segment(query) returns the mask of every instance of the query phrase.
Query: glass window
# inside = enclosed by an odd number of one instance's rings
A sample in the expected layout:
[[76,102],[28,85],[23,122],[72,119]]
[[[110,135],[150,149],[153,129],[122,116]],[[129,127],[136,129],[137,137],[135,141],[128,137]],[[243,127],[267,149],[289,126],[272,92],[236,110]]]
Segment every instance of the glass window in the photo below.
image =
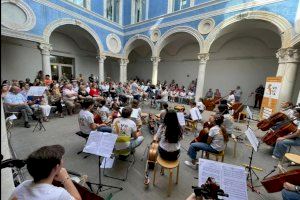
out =
[[115,22],[119,23],[119,18],[120,4],[120,0],[106,0],[106,15],[107,19],[108,19]]
[[86,7],[86,1],[84,0],[66,0],[73,3],[82,7]]
[[174,0],[174,11],[180,10],[187,7],[187,0]]
[[135,22],[139,22],[143,20],[144,18],[145,20],[145,14],[146,4],[145,0],[134,0],[135,5],[134,6],[135,10],[134,8],[134,12]]

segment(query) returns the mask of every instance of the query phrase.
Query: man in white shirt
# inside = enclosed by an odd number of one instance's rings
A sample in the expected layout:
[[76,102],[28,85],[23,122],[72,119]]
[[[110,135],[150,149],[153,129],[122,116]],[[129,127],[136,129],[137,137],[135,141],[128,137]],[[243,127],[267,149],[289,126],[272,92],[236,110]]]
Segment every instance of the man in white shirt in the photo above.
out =
[[229,95],[227,99],[227,102],[231,104],[232,106],[235,102],[234,90],[232,90]]
[[[25,181],[16,187],[9,199],[12,200],[21,200],[25,199],[32,200],[54,200],[52,199],[61,200],[81,200],[81,196],[71,180],[69,175],[65,168],[63,168],[63,163],[62,156],[64,155],[65,151],[63,147],[59,145],[54,145],[50,146],[46,146],[42,147],[34,152],[30,154],[26,161],[27,167],[29,173],[34,179]],[[64,188],[52,185],[53,180],[61,182]]]
[[164,103],[167,103],[168,101],[168,93],[167,89],[163,86],[161,92],[160,97],[161,95],[161,99],[157,100],[156,103],[157,103],[157,107],[158,107],[160,111],[162,107],[163,102]]

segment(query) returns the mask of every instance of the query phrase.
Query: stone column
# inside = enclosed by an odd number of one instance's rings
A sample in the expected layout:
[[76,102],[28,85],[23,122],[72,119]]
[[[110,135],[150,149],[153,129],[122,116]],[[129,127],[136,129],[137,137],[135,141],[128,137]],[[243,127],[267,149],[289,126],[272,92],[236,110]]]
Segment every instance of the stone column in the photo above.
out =
[[127,65],[129,62],[129,60],[127,59],[122,58],[121,60],[120,58],[120,82],[125,83],[123,82],[127,82]]
[[279,49],[276,54],[276,55],[279,60],[279,64],[276,76],[280,76],[283,78],[279,97],[279,106],[282,102],[286,101],[290,101],[292,100],[293,90],[296,78],[297,68],[297,63],[300,62],[300,57],[299,50],[290,48],[285,48],[287,49]]
[[97,56],[98,61],[99,63],[98,62],[99,70],[99,81],[100,83],[104,81],[104,61],[106,58],[105,56],[101,55],[99,56]]
[[206,65],[209,58],[209,54],[207,53],[203,54],[198,54],[199,64],[198,74],[196,90],[195,101],[198,101],[200,97],[203,97],[204,95],[204,85],[205,77]]
[[42,68],[44,75],[50,75],[50,77],[52,77],[51,73],[50,58],[50,52],[52,49],[52,48],[50,44],[42,43],[39,45],[40,51],[41,49],[42,59]]
[[151,60],[153,62],[152,77],[152,84],[156,85],[157,84],[158,68],[158,63],[161,61],[159,57],[152,57]]

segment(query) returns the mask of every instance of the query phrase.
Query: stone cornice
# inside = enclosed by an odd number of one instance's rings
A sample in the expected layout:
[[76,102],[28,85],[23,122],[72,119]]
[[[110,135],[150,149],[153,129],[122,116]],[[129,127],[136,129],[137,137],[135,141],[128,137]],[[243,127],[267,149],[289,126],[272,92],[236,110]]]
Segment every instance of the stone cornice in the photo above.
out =
[[291,63],[300,62],[300,53],[298,49],[288,48],[283,48],[279,49],[276,53],[276,57],[279,59],[279,63]]
[[120,66],[127,66],[127,65],[129,62],[129,60],[125,58],[121,58],[123,59],[120,59]]
[[151,57],[151,61],[154,63],[159,63],[161,60],[161,58],[159,57]]
[[201,54],[199,52],[198,57],[198,58],[201,64],[206,64],[209,59],[209,53],[205,53]]

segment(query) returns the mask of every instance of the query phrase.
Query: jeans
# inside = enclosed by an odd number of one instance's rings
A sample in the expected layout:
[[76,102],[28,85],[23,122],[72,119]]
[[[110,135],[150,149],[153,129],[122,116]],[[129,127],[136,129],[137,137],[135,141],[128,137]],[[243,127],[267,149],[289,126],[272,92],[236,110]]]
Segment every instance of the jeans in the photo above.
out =
[[291,191],[284,189],[282,191],[282,196],[283,200],[299,200],[300,198],[300,193],[293,191]]
[[273,152],[273,155],[278,158],[281,159],[287,151],[287,149],[291,146],[300,146],[300,137],[298,137],[294,139],[286,139],[281,141],[277,141]]
[[98,128],[97,127],[97,131],[102,132],[106,132],[111,133],[112,132],[112,128],[109,126],[103,126]]
[[141,145],[142,141],[143,143],[144,137],[142,136],[138,136],[136,139],[132,139],[130,143],[130,145],[132,149],[136,148]]
[[197,151],[201,151],[200,150],[209,152],[214,153],[220,153],[209,145],[210,144],[200,142],[196,142],[191,144],[188,150],[188,154],[191,159],[195,160],[197,155]]

